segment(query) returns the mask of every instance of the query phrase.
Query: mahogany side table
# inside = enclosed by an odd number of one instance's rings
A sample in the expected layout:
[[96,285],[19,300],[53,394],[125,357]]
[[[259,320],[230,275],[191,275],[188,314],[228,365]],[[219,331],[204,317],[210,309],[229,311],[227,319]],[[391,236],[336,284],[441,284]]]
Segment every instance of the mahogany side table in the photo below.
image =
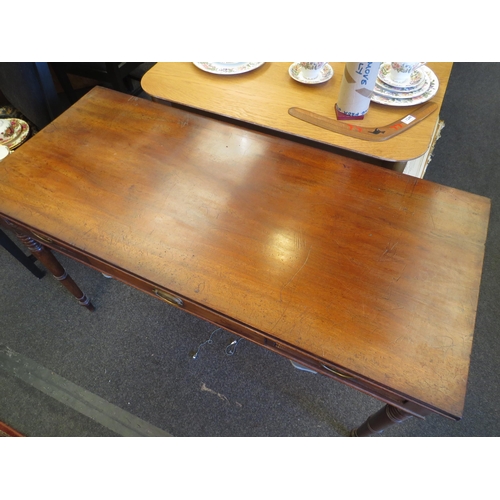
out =
[[49,249],[55,250],[282,355],[294,361],[385,402],[386,406],[352,434],[370,435],[407,418],[435,413],[458,421],[463,411],[490,208],[490,200],[267,134],[97,87],[0,164],[0,222],[16,231],[81,303],[92,309],[90,302],[54,259]]

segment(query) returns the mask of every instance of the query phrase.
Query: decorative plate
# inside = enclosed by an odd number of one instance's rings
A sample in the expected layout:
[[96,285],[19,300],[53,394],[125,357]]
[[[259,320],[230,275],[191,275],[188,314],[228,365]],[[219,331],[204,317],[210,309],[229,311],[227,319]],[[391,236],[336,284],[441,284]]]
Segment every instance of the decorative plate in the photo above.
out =
[[[29,133],[29,125],[23,120],[15,118],[9,118],[7,127],[2,127],[3,130],[0,134],[0,144],[8,147],[12,150],[19,146],[23,142],[25,141]],[[5,123],[1,124],[5,126]]]
[[421,88],[426,84],[426,79],[424,78],[418,85],[411,87],[396,87],[389,85],[385,83],[379,78],[377,78],[376,85],[386,90],[393,92],[404,93],[408,93],[413,92],[420,89]]
[[381,65],[379,71],[378,77],[385,83],[391,86],[398,88],[405,88],[410,89],[416,86],[421,83],[425,76],[424,71],[425,66],[423,66],[414,71],[410,77],[410,81],[403,84],[393,81],[390,76],[391,68],[391,63],[387,62]]
[[378,80],[375,85],[374,93],[380,96],[394,98],[405,98],[407,99],[416,97],[421,95],[429,89],[431,82],[429,77],[425,74],[424,84],[421,86],[417,86],[416,90],[408,92],[409,91],[400,92],[396,89],[389,90],[387,87],[379,85]]
[[437,77],[431,69],[427,67],[422,67],[426,77],[430,80],[429,88],[421,95],[410,98],[397,98],[378,95],[374,93],[371,98],[372,101],[382,104],[393,106],[411,106],[423,103],[431,99],[437,93],[439,86],[439,82]]
[[16,136],[16,132],[20,131],[20,125],[17,119],[10,118],[0,119],[0,145],[7,141],[9,141]]
[[264,62],[194,62],[193,64],[198,68],[204,71],[215,74],[224,75],[229,75],[240,74],[248,72],[253,70],[265,64]]
[[327,63],[320,71],[318,75],[315,79],[307,79],[302,76],[301,70],[302,68],[299,62],[297,62],[292,64],[289,68],[289,74],[292,78],[301,83],[308,84],[316,84],[323,83],[329,80],[333,76],[334,72],[333,68]]

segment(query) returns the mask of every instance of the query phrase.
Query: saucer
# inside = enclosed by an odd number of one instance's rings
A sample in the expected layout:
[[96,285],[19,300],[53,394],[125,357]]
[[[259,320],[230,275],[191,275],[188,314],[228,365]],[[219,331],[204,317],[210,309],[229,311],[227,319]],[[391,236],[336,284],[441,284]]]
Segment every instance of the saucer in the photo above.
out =
[[387,84],[392,86],[392,87],[409,89],[415,87],[420,84],[425,77],[423,70],[424,66],[420,67],[411,74],[410,80],[403,83],[399,83],[392,80],[390,76],[391,68],[391,63],[387,62],[381,65],[378,76],[380,80]]
[[295,80],[301,83],[308,84],[316,84],[323,83],[327,81],[333,77],[334,71],[332,67],[327,63],[320,71],[317,77],[313,79],[307,79],[302,76],[301,66],[299,62],[297,62],[292,64],[289,68],[289,75]]

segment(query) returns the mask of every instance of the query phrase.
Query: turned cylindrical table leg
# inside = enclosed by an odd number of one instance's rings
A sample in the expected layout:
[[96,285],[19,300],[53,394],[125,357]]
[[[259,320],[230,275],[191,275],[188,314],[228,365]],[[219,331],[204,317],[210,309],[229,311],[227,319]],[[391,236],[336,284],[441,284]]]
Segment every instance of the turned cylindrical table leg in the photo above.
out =
[[386,406],[371,416],[359,427],[351,431],[350,436],[357,437],[366,437],[381,433],[386,429],[394,424],[398,424],[412,417],[412,415],[396,407],[387,404]]
[[30,237],[16,232],[17,236],[20,240],[53,275],[78,300],[79,304],[87,308],[88,310],[93,311],[94,307],[87,296],[83,293],[79,287],[67,273],[63,267],[49,249]]

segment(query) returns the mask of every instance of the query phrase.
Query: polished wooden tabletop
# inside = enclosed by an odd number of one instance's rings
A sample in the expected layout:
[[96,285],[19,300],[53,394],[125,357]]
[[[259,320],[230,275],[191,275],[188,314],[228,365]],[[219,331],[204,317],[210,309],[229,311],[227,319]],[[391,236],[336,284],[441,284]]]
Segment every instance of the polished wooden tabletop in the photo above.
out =
[[449,417],[459,418],[463,410],[490,206],[488,199],[293,142],[98,87],[0,163],[0,215],[37,231],[127,273],[130,278],[141,277],[214,315],[252,329],[270,339],[336,367],[344,373],[387,389]]
[[[439,89],[431,101],[438,104],[438,111],[404,133],[384,142],[369,142],[326,130],[293,117],[288,114],[289,107],[299,107],[336,119],[334,107],[338,97],[345,63],[330,62],[335,74],[328,82],[315,85],[306,85],[292,79],[288,72],[291,63],[269,62],[250,72],[234,75],[219,75],[206,72],[189,62],[158,63],[145,74],[141,82],[143,89],[155,98],[201,110],[334,146],[344,150],[391,162],[405,162],[422,156],[430,147],[453,64],[442,62],[430,62],[426,65],[434,72],[439,81]],[[364,120],[349,122],[371,128],[387,125],[409,114],[417,106],[395,107],[372,102]]]

